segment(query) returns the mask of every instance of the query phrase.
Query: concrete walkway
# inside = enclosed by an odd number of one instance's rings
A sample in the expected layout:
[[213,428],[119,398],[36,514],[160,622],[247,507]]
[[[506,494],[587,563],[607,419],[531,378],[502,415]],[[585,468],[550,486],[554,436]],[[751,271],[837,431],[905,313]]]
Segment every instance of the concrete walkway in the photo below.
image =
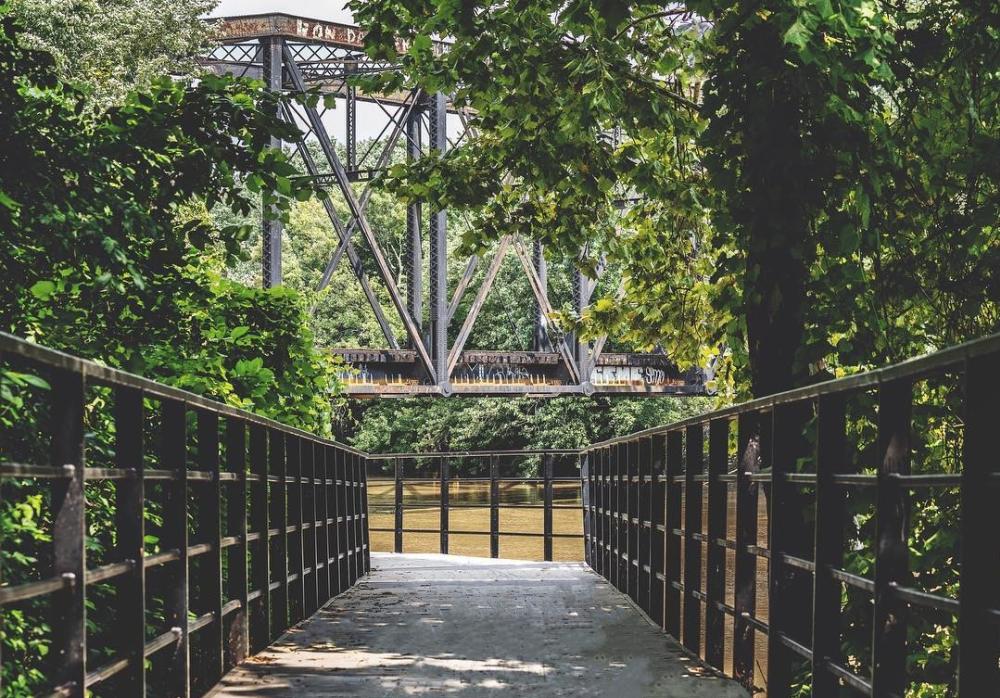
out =
[[390,696],[455,694],[462,696],[514,696],[525,693],[535,696],[659,696],[691,698],[746,698],[746,693],[733,683],[711,675],[685,656],[671,639],[650,624],[625,597],[582,564],[522,562],[457,556],[372,554],[373,573],[229,675],[209,694],[215,698],[307,696]]

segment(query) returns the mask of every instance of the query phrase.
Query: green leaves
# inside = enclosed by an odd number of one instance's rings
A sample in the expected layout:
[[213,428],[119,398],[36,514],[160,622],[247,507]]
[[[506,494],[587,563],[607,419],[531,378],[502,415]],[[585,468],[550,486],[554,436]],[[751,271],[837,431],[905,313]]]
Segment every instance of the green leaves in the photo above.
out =
[[40,280],[32,285],[29,290],[34,297],[42,301],[47,301],[56,290],[56,285],[53,281],[47,280]]
[[797,19],[788,29],[785,33],[783,39],[785,43],[793,45],[800,49],[804,49],[809,42],[813,32],[805,26],[801,19]]

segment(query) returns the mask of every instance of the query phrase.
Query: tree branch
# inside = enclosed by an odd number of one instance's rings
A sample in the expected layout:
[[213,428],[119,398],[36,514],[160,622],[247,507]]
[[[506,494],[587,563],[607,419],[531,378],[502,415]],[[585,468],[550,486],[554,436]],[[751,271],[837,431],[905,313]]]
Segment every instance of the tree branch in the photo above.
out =
[[635,19],[630,22],[613,36],[611,40],[616,40],[622,37],[627,31],[644,22],[652,19],[656,19],[671,16],[681,16],[691,14],[690,10],[672,9],[648,14]]

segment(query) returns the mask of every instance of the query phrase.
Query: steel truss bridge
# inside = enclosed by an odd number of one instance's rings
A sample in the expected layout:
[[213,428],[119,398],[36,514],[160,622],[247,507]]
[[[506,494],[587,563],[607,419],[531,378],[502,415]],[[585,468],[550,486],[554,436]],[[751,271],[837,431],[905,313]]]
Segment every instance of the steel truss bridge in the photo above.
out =
[[[352,369],[343,374],[349,396],[473,395],[478,396],[515,395],[548,396],[571,394],[706,395],[707,370],[682,371],[663,353],[605,353],[606,337],[588,343],[554,326],[543,249],[508,234],[497,245],[466,316],[457,313],[484,259],[471,257],[456,287],[448,289],[447,211],[428,211],[419,203],[408,205],[401,285],[381,247],[366,212],[372,192],[370,180],[387,167],[394,150],[402,143],[409,161],[457,147],[467,135],[475,135],[475,115],[452,104],[446,94],[426,94],[417,88],[394,94],[369,94],[355,88],[352,77],[392,70],[397,66],[368,58],[363,51],[364,30],[355,26],[278,14],[268,14],[215,19],[216,46],[201,62],[212,71],[261,78],[271,90],[296,94],[315,89],[344,102],[345,158],[341,158],[328,131],[325,108],[299,104],[284,107],[283,118],[305,129],[306,139],[296,145],[296,157],[306,173],[342,198],[350,214],[344,221],[330,199],[324,201],[325,211],[340,240],[324,270],[318,289],[326,288],[344,256],[366,297],[385,340],[385,347],[334,349]],[[527,351],[466,350],[466,345],[503,263],[512,254],[518,260],[535,299],[534,345]],[[263,280],[266,287],[281,284],[281,223],[268,220],[263,229]],[[406,333],[396,338],[363,260],[374,266]],[[365,143],[358,140],[358,103],[372,105],[382,125],[377,137]],[[577,312],[586,308],[598,283],[571,269],[573,304]],[[322,156],[318,162],[304,142],[315,138]],[[367,182],[360,195],[351,184]],[[409,47],[400,40],[397,50],[404,53]],[[426,240],[428,253],[426,268],[422,256]],[[458,132],[449,134],[449,119]]]

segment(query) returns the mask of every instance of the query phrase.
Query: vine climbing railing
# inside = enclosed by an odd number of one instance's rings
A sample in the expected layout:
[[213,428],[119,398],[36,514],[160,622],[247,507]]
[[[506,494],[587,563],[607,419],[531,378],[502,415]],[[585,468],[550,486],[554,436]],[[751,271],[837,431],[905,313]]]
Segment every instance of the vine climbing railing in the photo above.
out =
[[[0,473],[6,497],[31,490],[45,502],[38,516],[45,522],[36,542],[51,539],[28,569],[18,568],[21,579],[11,579],[6,563],[0,593],[0,612],[21,614],[49,630],[47,654],[40,669],[54,695],[79,696],[95,690],[100,695],[140,696],[151,693],[181,697],[206,691],[235,663],[268,644],[286,629],[356,582],[370,568],[364,453],[190,393],[0,334],[0,354],[9,378],[36,387],[34,404],[20,405],[32,418],[29,430],[6,424]],[[9,455],[37,455],[36,461],[12,462]],[[101,504],[112,513],[102,521]],[[14,626],[4,618],[5,632]]]
[[892,366],[784,393],[595,445],[585,451],[583,463],[587,563],[635,601],[659,625],[711,665],[776,698],[810,684],[816,697],[856,694],[882,697],[911,695],[914,683],[930,683],[963,696],[992,695],[1000,684],[1000,542],[1000,455],[995,442],[1000,429],[1000,335]]

